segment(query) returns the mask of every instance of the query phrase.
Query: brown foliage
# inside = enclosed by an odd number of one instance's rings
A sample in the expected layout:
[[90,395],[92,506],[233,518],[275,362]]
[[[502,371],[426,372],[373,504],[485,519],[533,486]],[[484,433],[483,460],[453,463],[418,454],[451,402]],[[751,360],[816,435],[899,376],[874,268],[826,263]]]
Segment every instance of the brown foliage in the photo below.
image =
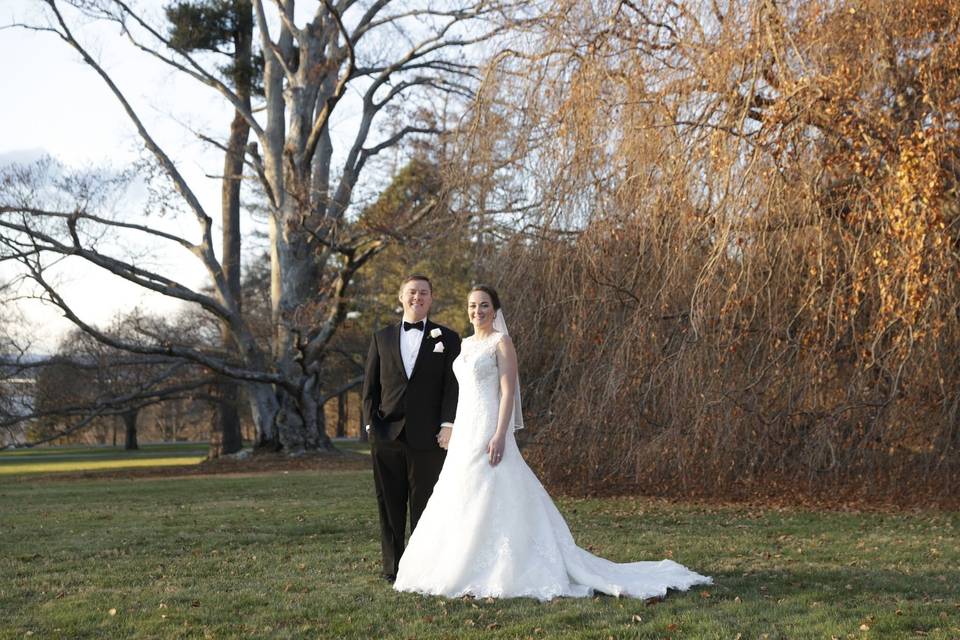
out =
[[528,451],[548,479],[583,491],[642,486],[652,492],[728,495],[777,486],[817,493],[855,485],[871,495],[933,496],[958,489],[960,466],[960,220],[957,187],[960,176],[960,5],[949,0],[772,2],[756,0],[704,3],[653,1],[570,3],[538,35],[536,50],[501,56],[489,73],[468,154],[471,179],[512,167],[533,202],[494,259],[517,336],[532,441]]

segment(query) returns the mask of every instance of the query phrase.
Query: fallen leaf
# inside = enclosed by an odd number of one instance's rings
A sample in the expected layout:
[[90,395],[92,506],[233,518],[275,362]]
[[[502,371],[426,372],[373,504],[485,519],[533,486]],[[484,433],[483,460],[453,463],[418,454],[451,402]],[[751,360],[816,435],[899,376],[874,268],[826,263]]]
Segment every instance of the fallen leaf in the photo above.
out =
[[870,628],[869,625],[865,624],[861,624],[859,628],[862,631],[869,631]]
[[111,608],[108,612],[110,616],[115,616],[117,613],[117,609],[115,608]]
[[639,614],[634,614],[632,617],[632,622],[636,623],[640,623],[642,622],[642,618]]

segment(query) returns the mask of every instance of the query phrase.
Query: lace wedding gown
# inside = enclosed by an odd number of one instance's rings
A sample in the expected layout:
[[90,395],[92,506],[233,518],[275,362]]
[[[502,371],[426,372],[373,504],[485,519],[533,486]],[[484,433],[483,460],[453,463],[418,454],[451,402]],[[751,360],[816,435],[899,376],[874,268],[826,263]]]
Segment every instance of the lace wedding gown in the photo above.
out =
[[542,485],[521,457],[512,430],[508,433],[501,463],[491,467],[486,448],[497,427],[499,403],[499,377],[495,348],[502,334],[496,332],[485,339],[467,338],[453,366],[459,385],[458,408],[444,466],[429,501],[402,555],[394,589],[451,597],[470,595],[478,597],[532,597],[544,601],[560,596],[585,597],[595,592],[646,599],[665,595],[668,588],[684,590],[695,584],[709,584],[712,580],[669,560],[616,564],[577,547],[567,525]]

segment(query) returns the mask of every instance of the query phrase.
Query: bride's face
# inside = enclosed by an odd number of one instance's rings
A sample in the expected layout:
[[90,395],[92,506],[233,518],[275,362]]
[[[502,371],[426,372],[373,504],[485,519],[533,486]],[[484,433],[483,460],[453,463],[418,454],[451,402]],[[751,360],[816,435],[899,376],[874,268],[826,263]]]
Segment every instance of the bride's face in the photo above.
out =
[[468,316],[475,331],[486,332],[492,330],[492,326],[495,316],[495,311],[490,296],[486,293],[482,291],[472,291],[468,297]]

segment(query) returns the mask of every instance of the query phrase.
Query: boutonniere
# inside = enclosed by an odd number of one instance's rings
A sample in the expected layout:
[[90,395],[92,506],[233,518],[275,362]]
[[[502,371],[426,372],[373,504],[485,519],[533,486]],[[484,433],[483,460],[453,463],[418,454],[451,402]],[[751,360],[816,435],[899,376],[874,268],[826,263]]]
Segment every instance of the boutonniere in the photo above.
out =
[[440,328],[433,328],[430,333],[430,337],[435,339],[439,338],[442,334],[442,332]]
[[441,342],[437,342],[433,350],[434,353],[443,353],[444,351],[444,344]]

